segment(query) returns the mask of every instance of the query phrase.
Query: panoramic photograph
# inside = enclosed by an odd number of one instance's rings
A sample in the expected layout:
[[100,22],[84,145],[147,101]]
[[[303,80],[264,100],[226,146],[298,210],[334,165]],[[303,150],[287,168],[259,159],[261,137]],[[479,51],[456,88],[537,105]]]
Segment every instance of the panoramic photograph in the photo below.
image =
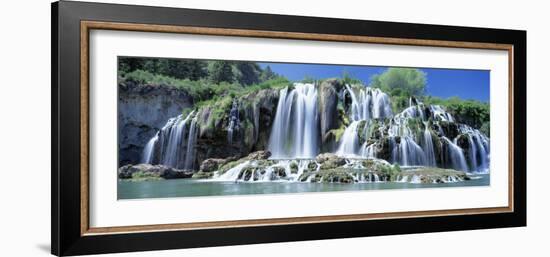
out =
[[118,61],[118,141],[117,194],[119,200],[128,199],[320,192],[462,187],[490,185],[490,72],[486,70],[474,70],[265,62],[230,60],[181,59],[119,56]]

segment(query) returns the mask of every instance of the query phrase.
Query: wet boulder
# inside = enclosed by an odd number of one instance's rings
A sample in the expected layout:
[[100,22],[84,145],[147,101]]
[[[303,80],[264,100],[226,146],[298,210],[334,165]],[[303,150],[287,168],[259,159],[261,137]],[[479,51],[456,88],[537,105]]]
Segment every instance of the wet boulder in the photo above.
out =
[[271,152],[266,150],[261,150],[263,151],[257,151],[249,154],[247,157],[248,160],[264,160],[268,159],[271,155]]
[[203,161],[200,166],[200,171],[205,172],[211,172],[215,171],[224,164],[228,162],[227,161],[226,159],[215,158],[211,158]]
[[193,175],[193,171],[176,169],[167,166],[161,165],[141,164],[136,165],[127,165],[123,166],[118,169],[118,178],[121,179],[145,180],[156,179],[170,179],[189,178]]
[[338,156],[332,153],[322,153],[324,154],[319,154],[316,158],[317,163],[321,164],[320,168],[323,169],[333,169],[342,166],[346,164],[345,158],[341,157]]
[[337,108],[338,102],[338,92],[342,86],[341,82],[336,79],[327,79],[320,84],[319,89],[319,108],[320,128],[323,139],[325,139],[324,135],[330,130],[338,128],[340,126],[338,118],[338,112]]

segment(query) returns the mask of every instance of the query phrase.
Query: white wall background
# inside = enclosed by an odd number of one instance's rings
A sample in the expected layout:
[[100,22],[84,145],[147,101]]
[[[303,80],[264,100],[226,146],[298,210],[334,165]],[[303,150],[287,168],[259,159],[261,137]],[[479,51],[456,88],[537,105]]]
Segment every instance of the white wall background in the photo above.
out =
[[[438,256],[498,255],[513,256],[547,256],[550,251],[547,246],[550,223],[550,185],[550,173],[545,165],[549,152],[544,146],[548,144],[546,111],[550,88],[547,76],[550,41],[548,7],[544,1],[491,1],[465,0],[452,2],[432,0],[401,1],[393,0],[367,2],[363,1],[343,0],[329,2],[285,0],[261,1],[234,0],[230,1],[198,0],[183,1],[171,0],[158,1],[135,0],[103,0],[109,2],[147,4],[207,9],[378,20],[518,29],[528,30],[528,228],[519,228],[423,234],[253,245],[119,254],[118,256],[250,256],[294,256],[298,255],[331,256],[345,255]],[[26,0],[5,2],[0,11],[0,136],[0,226],[0,256],[45,256],[49,255],[50,229],[50,21],[50,0]]]

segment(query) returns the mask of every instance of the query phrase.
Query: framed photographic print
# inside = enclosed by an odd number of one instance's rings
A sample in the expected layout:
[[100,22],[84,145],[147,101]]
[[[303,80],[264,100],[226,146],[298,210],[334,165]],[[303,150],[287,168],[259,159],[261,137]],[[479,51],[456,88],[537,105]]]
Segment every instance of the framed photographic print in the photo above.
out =
[[369,236],[521,226],[526,226],[526,93],[526,31],[337,19],[61,1],[52,6],[52,254],[69,255]]

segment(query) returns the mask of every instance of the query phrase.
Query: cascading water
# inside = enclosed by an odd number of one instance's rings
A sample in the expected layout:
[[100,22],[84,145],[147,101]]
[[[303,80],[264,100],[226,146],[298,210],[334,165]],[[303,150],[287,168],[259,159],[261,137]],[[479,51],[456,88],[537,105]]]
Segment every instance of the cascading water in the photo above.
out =
[[426,161],[424,153],[422,149],[412,138],[408,136],[400,137],[400,142],[397,146],[393,151],[393,162],[405,166],[410,166],[425,165]]
[[361,121],[367,121],[367,127],[370,123],[370,119],[379,119],[391,116],[392,115],[391,106],[388,95],[376,88],[365,87],[359,88],[359,97],[350,85],[346,85],[346,92],[350,95],[351,101],[351,107],[349,113],[349,117],[352,122],[349,126],[347,126],[340,140],[340,144],[337,153],[338,155],[347,156],[362,155],[364,152],[365,145],[359,149],[358,126]]
[[[394,164],[405,166],[420,166],[441,167],[470,172],[489,172],[489,138],[479,131],[464,124],[456,123],[454,117],[441,106],[433,105],[425,105],[414,98],[410,98],[410,106],[393,117],[389,96],[378,89],[366,87],[353,87],[346,85],[340,96],[348,94],[351,101],[347,113],[350,122],[342,134],[335,154],[349,159],[382,158]],[[314,163],[319,171],[320,164],[314,161],[320,149],[318,92],[316,85],[296,83],[294,85],[280,90],[276,112],[268,143],[268,149],[271,153],[271,163],[267,166],[256,161],[246,161],[222,174],[213,176],[216,181],[312,181],[321,182],[323,178],[313,177],[312,173],[303,174],[305,169],[311,172]],[[180,169],[194,169],[196,165],[196,143],[199,130],[197,120],[199,115],[194,111],[186,116],[180,115],[169,120],[145,145],[141,159],[142,163],[160,164]],[[239,103],[234,99],[228,115],[227,134],[227,144],[233,144],[234,131],[240,130]],[[355,182],[375,182],[388,181],[390,178],[373,173],[359,173],[353,175]],[[410,175],[391,179],[397,181],[416,183],[421,178]],[[350,162],[345,168],[362,169],[360,162]],[[458,178],[448,177],[445,181],[458,182]]]
[[228,144],[232,144],[233,142],[233,134],[234,130],[239,130],[240,126],[239,112],[238,108],[238,104],[237,99],[233,100],[232,107],[229,114],[229,123],[227,129],[227,136]]
[[377,157],[375,151],[375,147],[378,145],[375,143],[371,144],[367,146],[367,142],[366,141],[363,147],[362,146],[361,155],[362,157],[371,158],[375,158]]
[[425,128],[423,136],[424,140],[422,145],[425,156],[425,165],[435,167],[436,165],[436,161],[434,149],[433,142],[432,134],[428,128],[428,124],[424,123]]
[[467,147],[469,158],[469,170],[473,172],[487,172],[488,168],[489,158],[489,139],[478,130],[465,125],[460,125],[460,132],[467,136],[468,142],[468,149]]
[[[393,139],[392,160],[393,163],[398,163],[404,166],[408,166],[427,165],[427,159],[425,151],[420,146],[417,142],[419,142],[416,135],[411,128],[409,123],[412,119],[417,118],[424,119],[425,115],[420,106],[410,106],[402,112],[398,114],[391,120],[388,132],[389,136]],[[399,138],[398,142],[397,144],[395,138]]]
[[463,150],[453,142],[446,137],[442,137],[442,138],[447,144],[447,150],[449,155],[451,159],[451,164],[453,168],[453,169],[463,171],[468,171],[468,168],[465,157],[464,158]]
[[359,144],[359,139],[357,133],[357,128],[360,122],[361,121],[353,121],[345,130],[341,138],[341,142],[337,152],[338,155],[344,156],[348,155],[352,156],[356,154],[359,147],[358,142]]
[[187,149],[185,157],[185,163],[184,168],[187,169],[193,169],[195,157],[194,159],[195,152],[195,148],[194,150],[197,134],[197,130],[196,125],[197,121],[197,117],[196,116],[192,119],[191,123],[187,142]]
[[317,96],[317,90],[314,84],[309,84],[295,83],[291,91],[288,87],[280,90],[278,103],[275,118],[271,132],[268,149],[272,154],[272,158],[276,159],[285,158],[314,158],[318,152],[318,119]]
[[187,133],[187,129],[188,121],[194,113],[192,112],[184,118],[182,114],[168,121],[166,125],[162,128],[160,134],[161,134],[160,138],[163,144],[162,145],[167,147],[162,147],[161,152],[161,158],[159,161],[161,164],[172,167],[182,167],[185,161],[184,157],[180,150],[182,150],[180,146],[185,142],[185,134]]
[[350,118],[354,121],[376,119],[388,117],[392,115],[392,112],[390,103],[389,96],[377,88],[363,87],[359,89],[359,96],[357,96],[355,92],[350,85],[346,85],[346,92],[349,93],[352,101],[351,104]]
[[437,105],[431,105],[430,107],[430,111],[432,114],[433,119],[436,120],[451,122],[455,122],[454,119],[451,114],[445,111],[441,106]]
[[226,171],[226,172],[221,175],[214,177],[214,179],[212,180],[219,181],[228,181],[232,182],[233,181],[237,181],[238,177],[241,172],[243,168],[247,167],[251,162],[250,161],[246,161]]
[[[298,181],[301,176],[304,172],[311,164],[315,164],[315,171],[319,171],[319,165],[313,160],[301,159],[303,160],[277,160],[272,164],[262,168],[257,161],[246,161],[228,170],[224,173],[220,175],[219,173],[214,176],[213,181],[234,182],[255,182],[278,181],[285,181],[294,182]],[[276,169],[281,170],[282,174],[275,172]]]
[[[465,150],[458,146],[457,139],[451,140],[447,138],[441,126],[440,122],[454,123],[455,121],[452,115],[444,110],[441,106],[435,105],[431,105],[426,108],[423,103],[411,98],[410,103],[411,105],[392,119],[388,133],[390,136],[393,147],[392,154],[392,162],[407,166],[408,165],[437,166],[437,159],[435,154],[434,141],[445,142],[448,158],[441,160],[441,165],[468,172],[482,172],[488,170],[488,166],[489,150],[488,152],[489,139],[477,130],[463,124],[459,124],[459,133],[468,136],[468,142],[469,164],[464,155]],[[435,138],[430,126],[433,121],[441,137]],[[395,137],[400,137],[399,143],[395,143]]]
[[155,145],[158,141],[159,137],[159,133],[157,132],[154,137],[149,140],[144,149],[141,161],[143,163],[152,163],[154,156],[154,147]]
[[[152,164],[160,164],[175,168],[192,169],[194,160],[194,146],[196,138],[196,116],[194,110],[186,116],[180,115],[174,118],[169,119],[167,123],[163,127],[147,144],[144,148],[142,162]],[[192,120],[188,131],[189,120]]]

